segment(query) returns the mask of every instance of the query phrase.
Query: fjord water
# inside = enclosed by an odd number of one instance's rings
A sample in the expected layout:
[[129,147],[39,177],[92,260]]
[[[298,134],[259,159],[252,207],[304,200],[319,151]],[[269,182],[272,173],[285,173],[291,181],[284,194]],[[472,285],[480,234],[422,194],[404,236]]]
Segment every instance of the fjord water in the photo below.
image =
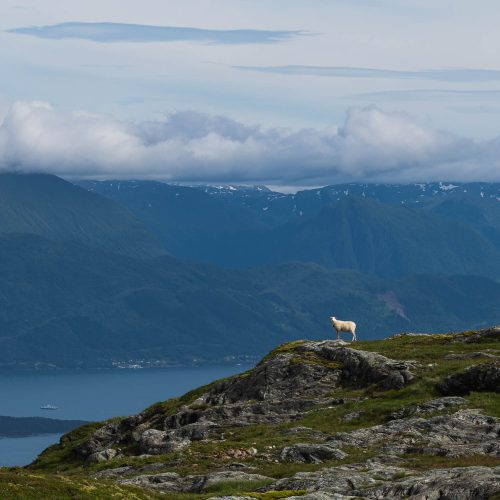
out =
[[[248,369],[250,366],[235,365],[231,366],[132,370],[115,370],[87,371],[67,373],[38,373],[0,374],[0,415],[20,417],[27,416],[39,416],[51,418],[96,421],[116,416],[125,416],[139,412],[155,402],[180,395],[192,389]],[[46,447],[58,441],[60,434],[19,438],[8,438],[0,439],[0,466],[27,465]],[[51,404],[60,408],[54,412],[40,409],[43,404]]]

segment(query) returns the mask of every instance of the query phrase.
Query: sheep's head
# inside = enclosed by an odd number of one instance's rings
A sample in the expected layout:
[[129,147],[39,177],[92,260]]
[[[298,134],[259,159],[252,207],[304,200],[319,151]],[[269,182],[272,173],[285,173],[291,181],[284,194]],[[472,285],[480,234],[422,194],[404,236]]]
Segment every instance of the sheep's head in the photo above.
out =
[[333,316],[331,317],[330,318],[331,321],[335,321],[337,319]]

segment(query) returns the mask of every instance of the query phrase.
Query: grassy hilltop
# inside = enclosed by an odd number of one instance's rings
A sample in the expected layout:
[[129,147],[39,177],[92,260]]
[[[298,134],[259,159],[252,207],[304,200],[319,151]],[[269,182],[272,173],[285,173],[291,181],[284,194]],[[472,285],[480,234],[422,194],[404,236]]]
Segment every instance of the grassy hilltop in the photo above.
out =
[[[456,471],[487,474],[500,466],[500,451],[485,444],[492,437],[482,438],[475,429],[499,428],[500,400],[498,377],[500,350],[500,328],[441,335],[403,335],[383,340],[360,342],[351,345],[326,342],[297,341],[281,345],[265,357],[254,370],[194,390],[183,396],[153,405],[139,415],[83,426],[63,436],[60,443],[45,450],[34,463],[24,469],[2,469],[0,473],[0,497],[6,498],[156,498],[203,499],[225,495],[245,495],[253,498],[270,499],[303,495],[315,488],[316,473],[329,477],[341,469],[345,475],[371,474],[370,483],[358,490],[369,499],[373,488],[391,488],[393,483],[402,484],[429,473]],[[475,489],[476,498],[486,498],[497,487],[486,478],[487,493]],[[457,437],[452,435],[468,418],[476,424]],[[297,479],[296,472],[308,472],[306,479]],[[382,462],[384,454],[393,457],[393,463]],[[478,419],[491,418],[485,428]],[[392,443],[394,429],[398,429],[399,437]],[[430,436],[442,427],[442,435]],[[388,437],[376,440],[377,433]]]

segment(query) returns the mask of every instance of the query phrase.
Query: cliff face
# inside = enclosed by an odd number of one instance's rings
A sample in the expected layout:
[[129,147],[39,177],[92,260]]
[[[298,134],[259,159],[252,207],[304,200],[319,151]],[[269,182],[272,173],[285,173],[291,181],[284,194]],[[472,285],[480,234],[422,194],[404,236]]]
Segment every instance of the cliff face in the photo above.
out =
[[121,487],[141,487],[145,498],[167,493],[169,498],[190,494],[187,498],[244,497],[269,499],[301,496],[309,499],[348,498],[427,498],[486,499],[500,494],[500,331],[499,327],[486,330],[444,335],[402,335],[385,340],[350,344],[340,341],[299,341],[282,345],[269,354],[252,370],[191,392],[180,398],[156,404],[137,415],[83,427],[64,436],[59,444],[46,450],[31,467],[41,473],[53,472],[74,477],[83,474],[98,481],[111,480]]

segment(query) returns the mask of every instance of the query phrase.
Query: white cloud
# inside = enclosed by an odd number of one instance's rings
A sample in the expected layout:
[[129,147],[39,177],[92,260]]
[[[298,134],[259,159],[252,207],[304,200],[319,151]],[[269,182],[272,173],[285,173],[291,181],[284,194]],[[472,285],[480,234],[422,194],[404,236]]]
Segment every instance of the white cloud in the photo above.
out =
[[305,129],[294,131],[286,129],[264,129],[258,126],[249,126],[224,117],[192,112],[180,112],[167,115],[164,120],[135,124],[84,112],[61,112],[44,102],[17,102],[10,106],[0,123],[0,165],[3,170],[42,171],[69,177],[152,178],[183,182],[246,182],[305,186],[350,181],[416,181],[447,180],[451,181],[500,180],[500,141],[476,141],[423,126],[407,114],[385,112],[375,107],[349,109],[343,126],[323,130]]

